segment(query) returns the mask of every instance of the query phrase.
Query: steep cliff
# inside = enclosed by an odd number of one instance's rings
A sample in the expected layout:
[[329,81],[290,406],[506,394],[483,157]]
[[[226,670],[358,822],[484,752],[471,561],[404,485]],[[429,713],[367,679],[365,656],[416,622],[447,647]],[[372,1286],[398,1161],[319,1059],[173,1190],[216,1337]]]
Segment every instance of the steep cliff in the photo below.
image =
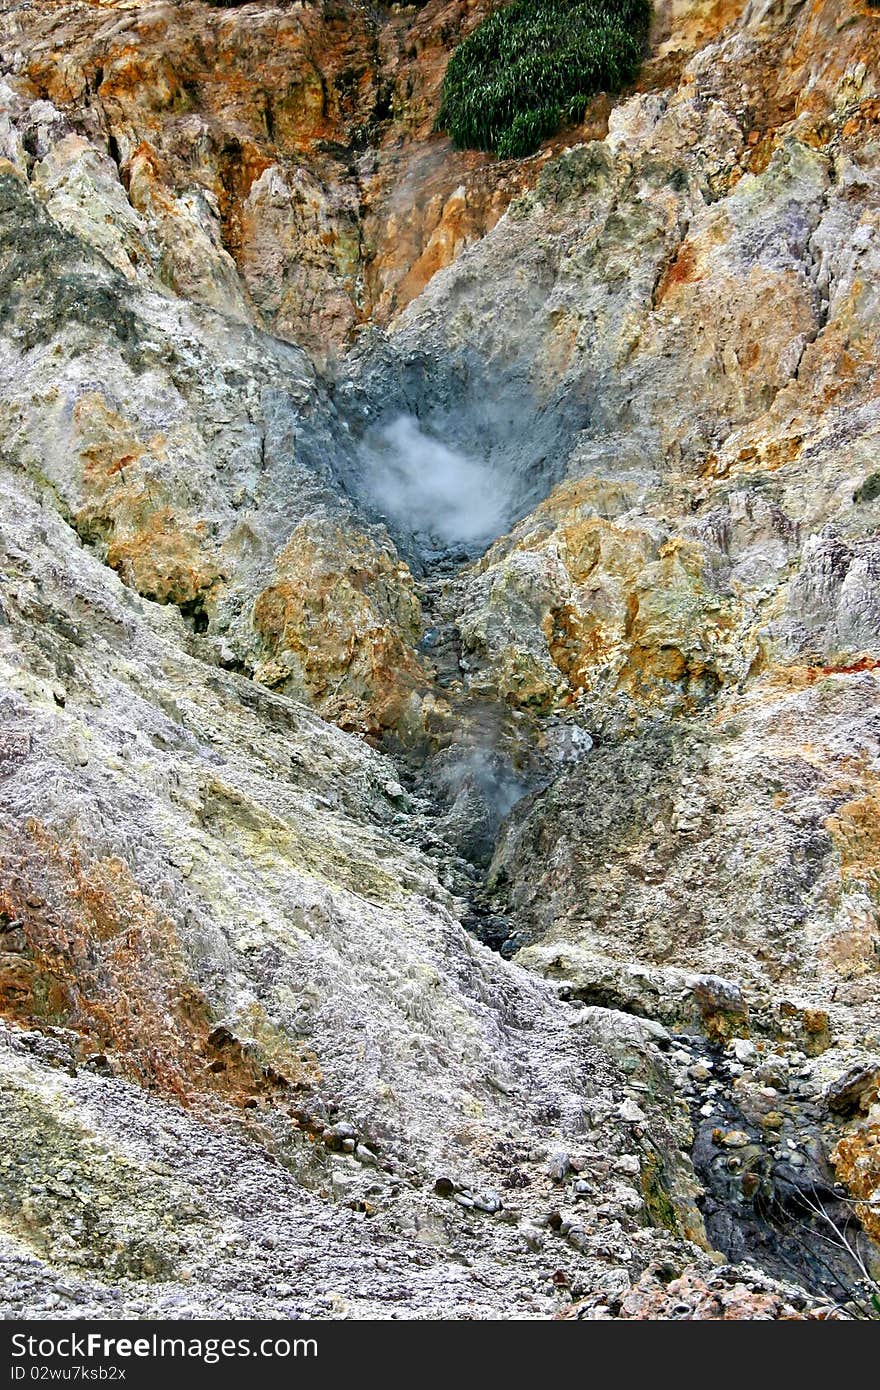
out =
[[880,634],[878,324],[880,320],[880,10],[858,0],[659,0],[639,80],[519,161],[456,148],[434,127],[447,57],[490,9],[478,0],[416,5],[0,2],[0,661],[0,1104],[17,1144],[0,1157],[0,1285],[9,1311],[122,1315],[777,1318],[870,1315],[880,1175]]

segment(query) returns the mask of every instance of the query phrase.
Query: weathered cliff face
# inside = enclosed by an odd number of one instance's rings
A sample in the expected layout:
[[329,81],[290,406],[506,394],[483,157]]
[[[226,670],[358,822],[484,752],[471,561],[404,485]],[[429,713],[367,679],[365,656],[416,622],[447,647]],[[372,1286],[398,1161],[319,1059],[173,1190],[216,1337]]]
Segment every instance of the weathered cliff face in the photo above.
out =
[[[560,139],[527,165],[454,150],[446,140],[431,140],[442,78],[451,48],[489,12],[487,0],[450,0],[378,9],[349,0],[321,3],[216,6],[209,3],[95,4],[4,5],[0,33],[4,68],[15,74],[18,88],[35,106],[23,136],[31,154],[68,122],[114,160],[143,234],[136,265],[152,267],[162,282],[188,298],[261,325],[324,359],[339,352],[357,325],[373,318],[384,324],[421,291],[433,275],[491,228]],[[678,13],[673,5],[658,8],[652,58],[643,74],[646,87],[662,82],[726,20],[724,4]],[[53,158],[59,210],[83,195],[82,149],[63,146]],[[588,113],[579,137],[605,134],[609,103],[600,97]]]
[[[488,8],[458,1],[376,11],[353,4],[72,3],[0,6],[0,354],[2,361],[0,855],[0,1095],[19,1142],[0,1167],[0,1268],[10,1309],[93,1313],[361,1316],[611,1316],[790,1317],[849,1300],[857,1274],[840,1251],[823,1271],[796,1231],[876,1222],[880,1112],[877,672],[880,668],[877,431],[880,17],[867,3],[659,3],[640,88],[520,162],[455,151],[432,127],[447,54]],[[471,524],[433,544],[386,505],[374,442],[403,414],[462,462],[452,479],[488,478],[496,523],[484,554]]]
[[[524,177],[516,166],[501,170],[485,157],[425,148],[450,45],[477,22],[487,6],[462,3],[403,8],[389,13],[345,0],[341,3],[216,6],[204,3],[134,5],[48,4],[37,15],[25,6],[3,6],[2,60],[34,107],[23,140],[39,156],[49,132],[57,136],[68,122],[115,162],[129,199],[128,217],[141,233],[133,264],[187,298],[254,322],[326,359],[347,341],[354,326],[376,311],[384,319],[421,289],[433,273],[495,222]],[[55,150],[50,178],[58,185],[56,207],[72,210],[94,170],[95,156],[74,143]]]

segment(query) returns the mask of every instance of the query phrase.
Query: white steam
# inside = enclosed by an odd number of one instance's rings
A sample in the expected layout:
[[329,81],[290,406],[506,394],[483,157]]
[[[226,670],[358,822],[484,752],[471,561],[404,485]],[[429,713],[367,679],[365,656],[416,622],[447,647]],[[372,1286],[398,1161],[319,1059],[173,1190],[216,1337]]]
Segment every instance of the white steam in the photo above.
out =
[[402,414],[375,432],[365,460],[368,472],[362,483],[373,504],[393,522],[413,535],[423,535],[444,546],[459,543],[469,544],[494,539],[505,527],[505,497],[490,466],[465,455],[424,433],[414,417]]

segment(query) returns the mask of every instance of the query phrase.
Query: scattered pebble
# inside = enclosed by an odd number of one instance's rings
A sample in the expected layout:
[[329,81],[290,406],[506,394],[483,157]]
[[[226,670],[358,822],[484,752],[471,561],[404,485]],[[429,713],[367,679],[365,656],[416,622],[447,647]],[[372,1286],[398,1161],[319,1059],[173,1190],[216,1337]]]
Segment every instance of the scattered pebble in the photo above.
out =
[[623,1154],[615,1161],[613,1166],[615,1171],[633,1176],[639,1175],[641,1169],[641,1164],[639,1159],[636,1155],[628,1154]]
[[735,1038],[731,1045],[731,1050],[737,1062],[746,1067],[755,1065],[758,1060],[758,1050],[750,1040],[742,1038]]
[[752,1142],[751,1138],[745,1131],[739,1130],[732,1130],[721,1134],[720,1143],[729,1148],[737,1148],[744,1147]]
[[633,1099],[627,1099],[620,1104],[617,1108],[617,1114],[623,1120],[632,1123],[642,1123],[646,1121],[647,1117],[645,1113]]

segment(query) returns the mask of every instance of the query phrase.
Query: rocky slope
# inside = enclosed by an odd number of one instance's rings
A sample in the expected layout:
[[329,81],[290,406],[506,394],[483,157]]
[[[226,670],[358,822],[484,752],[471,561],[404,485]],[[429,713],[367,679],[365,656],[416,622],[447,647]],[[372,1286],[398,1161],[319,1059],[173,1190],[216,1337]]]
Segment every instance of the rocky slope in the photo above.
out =
[[[861,1316],[871,1294],[839,1231],[877,1278],[880,1186],[880,977],[878,399],[880,16],[868,3],[658,3],[640,86],[518,163],[455,150],[432,128],[446,56],[488,8],[465,0],[388,9],[338,4],[0,3],[0,353],[3,369],[0,510],[0,993],[3,1117],[16,1142],[0,1160],[0,1276],[7,1315],[702,1318]],[[399,441],[472,487],[432,538],[390,499]],[[492,523],[478,541],[478,484],[492,491]]]

